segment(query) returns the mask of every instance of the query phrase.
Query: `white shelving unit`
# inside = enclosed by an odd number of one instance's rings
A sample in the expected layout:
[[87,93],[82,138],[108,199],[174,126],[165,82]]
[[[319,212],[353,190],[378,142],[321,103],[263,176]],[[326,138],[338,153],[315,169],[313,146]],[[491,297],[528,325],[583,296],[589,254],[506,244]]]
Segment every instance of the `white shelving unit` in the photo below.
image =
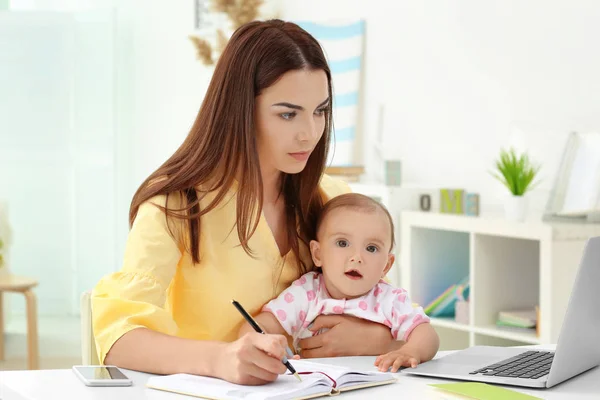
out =
[[[458,323],[452,318],[435,318],[431,320],[440,336],[442,349],[455,349],[478,345],[515,345],[556,343],[575,276],[586,240],[593,236],[600,236],[600,224],[547,223],[537,222],[518,223],[499,218],[473,217],[425,212],[403,211],[400,218],[399,275],[395,279],[408,291],[414,302],[425,306],[452,284],[457,283],[468,275],[470,280],[469,324]],[[540,334],[496,328],[495,322],[499,311],[531,307],[540,306]]]

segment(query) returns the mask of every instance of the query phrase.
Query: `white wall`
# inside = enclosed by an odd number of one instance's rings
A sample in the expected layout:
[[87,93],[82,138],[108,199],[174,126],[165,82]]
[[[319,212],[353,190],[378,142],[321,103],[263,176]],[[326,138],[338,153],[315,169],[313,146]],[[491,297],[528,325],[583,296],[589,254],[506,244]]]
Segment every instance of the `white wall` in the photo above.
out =
[[119,137],[123,139],[121,159],[123,164],[122,170],[128,174],[118,201],[121,208],[119,218],[125,224],[120,231],[120,254],[123,250],[128,229],[127,222],[129,205],[132,195],[142,181],[173,153],[187,135],[202,101],[211,72],[196,59],[195,49],[187,36],[193,32],[193,1],[166,2],[158,0],[144,1],[142,8],[140,0],[117,1],[122,43],[121,51],[118,57],[118,65],[123,71],[116,84],[126,97],[120,107]]
[[[487,174],[500,147],[514,142],[531,151],[533,156],[543,163],[543,183],[535,193],[534,207],[542,209],[567,135],[570,130],[597,130],[600,123],[600,61],[595,38],[600,37],[600,3],[588,0],[565,3],[539,0],[527,1],[480,2],[475,0],[439,3],[375,0],[367,2],[356,0],[280,0],[281,16],[286,19],[316,19],[365,17],[367,21],[363,129],[361,142],[368,180],[382,179],[382,166],[371,143],[377,138],[379,106],[384,105],[384,124],[385,148],[404,161],[404,181],[423,186],[455,186],[481,193],[484,209],[493,209],[501,204],[504,189]],[[121,0],[11,0],[11,9],[64,11],[69,12],[108,8],[114,12],[114,51],[112,131],[109,136],[114,139],[114,239],[111,250],[118,270],[127,232],[127,214],[131,196],[141,181],[173,152],[187,134],[202,100],[211,72],[195,59],[195,51],[187,37],[193,30],[193,1]]]
[[[469,0],[442,2],[331,0],[271,0],[279,5],[283,19],[319,19],[361,17],[367,20],[363,130],[362,134],[363,162],[367,168],[366,180],[382,180],[382,166],[371,143],[377,138],[379,111],[383,105],[385,149],[403,160],[404,182],[426,186],[462,187],[481,193],[484,207],[491,209],[501,204],[505,189],[488,174],[501,146],[513,144],[528,150],[543,165],[541,186],[534,193],[534,207],[543,209],[568,132],[575,130],[598,130],[600,125],[600,77],[598,73],[600,61],[595,38],[600,37],[600,3],[593,0],[578,0],[568,3],[547,0],[488,2]],[[118,16],[117,33],[117,135],[121,141],[123,173],[129,175],[120,193],[127,199],[144,177],[161,163],[183,140],[200,105],[211,72],[198,61],[186,36],[193,32],[193,2],[89,0],[11,0],[43,7],[74,9],[116,6]]]
[[196,60],[194,47],[187,37],[193,30],[193,2],[178,2],[148,1],[143,8],[135,7],[140,2],[130,2],[131,10],[123,9],[123,12],[131,12],[134,30],[132,47],[134,54],[132,62],[134,69],[134,89],[133,156],[133,180],[136,185],[164,161],[180,144],[191,126],[204,96],[206,85],[210,77],[210,71]]
[[501,146],[513,144],[530,151],[533,157],[542,163],[542,181],[532,198],[534,208],[540,209],[544,207],[568,132],[600,129],[600,55],[596,50],[600,29],[600,3],[590,0],[567,2],[542,0],[489,2],[470,0],[447,2],[386,1],[350,2],[339,0],[298,2],[285,0],[286,17],[311,17],[322,19],[363,15],[367,21],[366,91],[364,100],[367,105],[363,142],[369,179],[382,179],[382,169],[369,145],[377,134],[378,103],[384,103],[384,124],[385,148],[403,160],[403,181],[429,187],[461,187],[481,194],[484,211],[497,209],[506,191],[488,174]]
[[118,223],[114,233],[117,238],[117,254],[122,255],[128,230],[127,222],[129,205],[132,195],[143,179],[166,159],[184,139],[201,104],[211,71],[196,60],[195,49],[187,37],[194,32],[194,1],[167,2],[156,0],[11,0],[11,10],[41,11],[82,12],[93,10],[110,10],[115,14],[114,73],[114,101],[115,113],[114,132],[116,143],[114,150],[117,170],[115,202]]
[[[127,217],[132,194],[142,180],[172,153],[185,137],[201,102],[210,74],[196,59],[193,46],[187,37],[193,29],[193,2],[132,1],[12,0],[8,16],[17,24],[39,14],[39,29],[55,19],[76,22],[74,36],[64,40],[75,42],[73,56],[65,62],[66,83],[56,82],[43,96],[63,114],[54,113],[51,125],[36,108],[26,127],[19,123],[19,115],[32,114],[26,107],[14,110],[19,104],[10,105],[9,93],[1,97],[5,111],[14,111],[7,127],[5,118],[0,142],[10,144],[8,148],[0,146],[0,152],[11,157],[0,157],[0,165],[31,159],[41,166],[34,171],[13,167],[14,174],[4,175],[0,187],[0,198],[8,198],[11,204],[11,221],[16,232],[12,259],[14,272],[36,277],[41,281],[38,292],[41,315],[73,313],[78,309],[78,297],[81,291],[91,288],[103,274],[120,268],[128,228]],[[23,84],[33,77],[37,86],[53,78],[47,69],[62,61],[34,46],[35,40],[23,37],[22,45],[31,44],[33,54],[48,58],[47,62],[26,63],[28,76],[19,77],[18,65],[8,60],[9,73],[3,77],[16,94],[28,95]],[[45,176],[54,172],[40,163],[47,158],[60,161],[64,180]],[[29,134],[42,133],[35,155],[25,147]],[[41,197],[30,195],[22,189],[24,183],[36,178],[42,182],[26,186]],[[33,214],[28,207],[45,197],[46,205]],[[13,313],[22,313],[21,303],[9,304]],[[49,134],[56,131],[66,139],[60,142]],[[53,150],[54,157],[48,152],[56,147],[67,156]],[[8,45],[20,37],[6,38]],[[104,40],[97,40],[99,35],[104,35]],[[26,130],[30,125],[38,128]]]
[[[112,15],[108,13],[1,12],[0,20],[0,145],[0,199],[8,201],[9,219],[14,231],[14,237],[9,268],[16,274],[35,277],[38,281],[39,310],[41,314],[67,314],[77,310],[79,294],[100,278],[116,262],[114,235],[115,220],[114,197],[115,167],[113,153],[113,60]],[[17,300],[15,309],[23,311],[23,302]]]

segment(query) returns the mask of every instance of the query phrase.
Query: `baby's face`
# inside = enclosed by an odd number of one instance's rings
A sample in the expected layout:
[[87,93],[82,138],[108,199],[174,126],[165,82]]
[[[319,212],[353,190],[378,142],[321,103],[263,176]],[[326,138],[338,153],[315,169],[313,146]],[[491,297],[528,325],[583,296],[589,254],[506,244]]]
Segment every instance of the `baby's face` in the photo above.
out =
[[314,263],[322,268],[327,290],[333,298],[353,298],[361,296],[369,292],[387,272],[393,263],[395,257],[390,253],[391,243],[391,227],[386,215],[382,211],[368,212],[353,209],[339,208],[330,212],[321,226],[318,235],[318,241],[311,241],[311,251]]

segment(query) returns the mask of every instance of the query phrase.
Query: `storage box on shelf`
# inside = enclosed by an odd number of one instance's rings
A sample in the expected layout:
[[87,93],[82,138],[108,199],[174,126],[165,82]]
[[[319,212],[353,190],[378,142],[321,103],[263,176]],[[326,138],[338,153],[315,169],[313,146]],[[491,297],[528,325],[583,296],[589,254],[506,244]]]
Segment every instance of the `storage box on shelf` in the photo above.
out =
[[[556,343],[575,276],[586,240],[591,237],[600,235],[600,225],[568,223],[518,223],[501,219],[461,216],[424,212],[406,211],[401,213],[400,273],[399,282],[410,294],[414,302],[427,305],[448,287],[469,276],[470,287],[468,324],[456,322],[453,318],[432,318],[432,322],[440,336],[442,349],[454,349],[474,345],[515,345]],[[500,311],[532,308],[539,306],[539,335],[533,330],[508,329],[496,326],[496,319]]]

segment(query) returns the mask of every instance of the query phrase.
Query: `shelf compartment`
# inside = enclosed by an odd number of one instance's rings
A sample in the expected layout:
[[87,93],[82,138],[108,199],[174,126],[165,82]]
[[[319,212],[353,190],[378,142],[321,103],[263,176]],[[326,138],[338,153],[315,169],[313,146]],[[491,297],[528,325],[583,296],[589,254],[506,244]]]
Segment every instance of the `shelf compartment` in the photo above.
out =
[[469,233],[415,227],[411,228],[410,255],[410,275],[402,277],[402,283],[410,288],[409,294],[413,301],[425,307],[453,284],[457,284],[469,275],[470,241]]
[[532,344],[518,340],[514,340],[485,334],[481,333],[474,333],[474,341],[473,345],[494,346],[507,347],[524,346]]
[[484,335],[501,339],[509,340],[521,343],[532,344],[540,344],[541,342],[540,338],[536,334],[535,330],[530,331],[532,332],[524,331],[522,332],[502,329],[497,327],[494,325],[487,326],[481,326],[483,327],[476,326],[472,327],[472,331],[478,334]]
[[[474,234],[473,241],[473,261],[472,286],[470,294],[473,307],[473,325],[477,327],[494,327],[499,311],[505,311],[523,309],[533,309],[540,302],[540,250],[539,241]],[[505,331],[495,329],[500,332]]]
[[431,318],[431,323],[434,328],[443,328],[446,330],[452,330],[464,332],[474,332],[474,333],[506,340],[510,340],[524,344],[540,344],[541,341],[534,330],[530,331],[515,331],[496,327],[495,325],[483,326],[473,326],[459,323],[450,318]]

